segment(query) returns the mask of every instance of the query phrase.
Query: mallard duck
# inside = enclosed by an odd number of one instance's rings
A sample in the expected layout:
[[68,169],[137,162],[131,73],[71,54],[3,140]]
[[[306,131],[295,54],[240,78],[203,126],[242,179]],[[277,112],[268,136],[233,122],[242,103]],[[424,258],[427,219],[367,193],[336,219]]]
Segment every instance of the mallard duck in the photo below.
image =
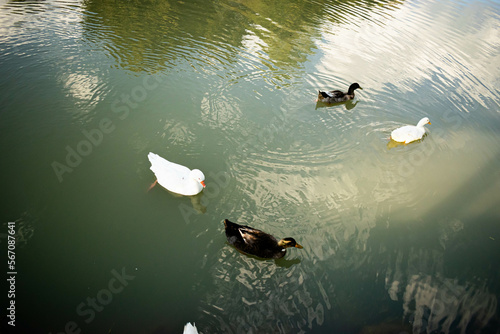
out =
[[157,183],[168,190],[181,195],[192,196],[201,192],[205,186],[205,176],[200,170],[196,169],[191,170],[187,167],[171,162],[163,158],[156,154],[150,152],[147,157],[151,163],[150,169],[153,171],[157,179],[151,186],[150,189]]
[[191,325],[191,324],[189,321],[184,327],[184,329],[183,334],[198,334],[198,333],[197,329],[195,325]]
[[292,238],[285,238],[278,241],[275,237],[260,230],[247,226],[243,226],[232,222],[225,218],[224,222],[226,235],[228,242],[242,252],[259,257],[270,259],[272,258],[277,259],[284,257],[286,253],[286,248],[293,247],[304,248]]
[[326,92],[322,91],[319,91],[318,98],[318,102],[329,103],[343,102],[345,101],[352,100],[355,96],[354,92],[357,88],[362,89],[359,85],[358,83],[354,83],[349,86],[348,92],[343,92],[338,90],[334,90]]
[[397,142],[405,143],[405,144],[421,139],[425,133],[424,125],[431,124],[429,118],[425,117],[420,120],[416,126],[410,125],[404,126],[396,129],[391,132],[391,139]]

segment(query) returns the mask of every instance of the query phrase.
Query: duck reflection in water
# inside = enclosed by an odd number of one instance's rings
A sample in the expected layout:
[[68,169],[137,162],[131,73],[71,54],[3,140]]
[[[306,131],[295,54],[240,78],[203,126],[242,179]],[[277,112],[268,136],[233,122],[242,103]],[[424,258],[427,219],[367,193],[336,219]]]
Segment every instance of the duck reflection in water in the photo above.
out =
[[347,111],[351,110],[355,108],[359,101],[353,102],[353,100],[349,100],[344,102],[328,103],[322,102],[318,100],[317,99],[315,110],[320,109],[318,108],[322,108],[344,105]]
[[190,196],[191,203],[195,211],[196,210],[198,214],[203,214],[207,211],[207,207],[202,204],[202,201],[204,193],[201,193],[194,196]]
[[[299,258],[288,259],[284,257],[283,257],[279,259],[274,259],[274,264],[276,267],[285,268],[289,268],[302,262]],[[263,258],[243,252],[232,245],[228,242],[225,243],[234,247],[231,248],[235,248],[240,254],[245,255],[248,259],[249,257],[252,261],[256,261],[264,263],[270,260],[270,259]]]
[[[391,138],[389,138],[389,140],[387,144],[387,149],[389,150],[396,147],[401,146],[407,146],[408,144],[396,141]],[[424,134],[422,138],[418,140],[411,142],[410,144],[422,142],[424,139],[428,134],[426,134],[428,133]]]
[[[185,197],[189,197],[192,207],[198,214],[202,214],[206,213],[207,209],[207,207],[202,204],[203,200],[204,193],[202,192],[195,195],[190,196],[186,196],[175,193],[167,190],[168,193],[173,196],[178,198]],[[184,206],[184,209],[191,210],[187,205],[182,203],[180,206]],[[153,188],[154,187],[150,187],[147,191],[150,192]],[[191,213],[187,212],[188,216]]]

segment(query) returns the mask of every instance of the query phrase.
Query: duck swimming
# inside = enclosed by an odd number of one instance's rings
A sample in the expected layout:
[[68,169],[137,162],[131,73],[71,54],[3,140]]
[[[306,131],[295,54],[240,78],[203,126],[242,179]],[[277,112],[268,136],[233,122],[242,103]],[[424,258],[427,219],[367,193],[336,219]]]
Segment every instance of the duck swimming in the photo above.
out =
[[408,144],[409,143],[421,139],[425,133],[424,125],[431,124],[429,118],[425,117],[420,120],[416,126],[411,125],[407,125],[396,129],[391,132],[391,139],[397,142]]
[[225,219],[224,222],[226,235],[228,242],[242,252],[262,258],[269,259],[278,259],[284,257],[286,253],[286,248],[293,247],[300,248],[304,248],[292,238],[285,238],[278,241],[275,237],[260,230],[247,226],[237,224]]
[[362,89],[358,83],[352,83],[348,89],[348,92],[343,92],[338,90],[334,90],[325,92],[323,91],[319,91],[318,96],[318,100],[319,102],[328,103],[345,102],[344,101],[352,100],[355,96],[354,92],[357,88]]
[[200,170],[196,169],[190,170],[189,168],[182,165],[171,162],[154,153],[150,152],[147,157],[151,163],[151,169],[157,178],[157,180],[151,185],[150,189],[157,183],[168,190],[181,195],[192,196],[201,192],[205,186],[205,176]]

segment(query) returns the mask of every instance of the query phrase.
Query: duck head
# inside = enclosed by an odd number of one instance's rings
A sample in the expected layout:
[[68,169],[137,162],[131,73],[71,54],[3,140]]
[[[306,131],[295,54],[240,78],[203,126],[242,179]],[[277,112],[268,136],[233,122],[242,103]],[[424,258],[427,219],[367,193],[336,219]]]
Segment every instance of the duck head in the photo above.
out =
[[418,122],[417,127],[422,127],[427,124],[431,124],[431,123],[428,117],[425,117],[423,118]]
[[358,83],[355,83],[351,84],[348,90],[348,94],[350,95],[353,95],[355,90],[358,89],[363,89]]
[[204,173],[197,169],[193,169],[190,173],[190,176],[198,182],[205,188],[206,186],[205,181],[204,183],[205,178]]
[[291,238],[284,238],[278,242],[278,246],[285,248],[294,247],[301,249],[304,247],[302,246],[295,241],[295,239]]

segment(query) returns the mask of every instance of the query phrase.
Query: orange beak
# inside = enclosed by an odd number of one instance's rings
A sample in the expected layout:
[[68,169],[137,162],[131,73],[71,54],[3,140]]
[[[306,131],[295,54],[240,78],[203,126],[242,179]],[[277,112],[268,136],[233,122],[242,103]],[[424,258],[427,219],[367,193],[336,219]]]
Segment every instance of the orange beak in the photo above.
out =
[[204,189],[206,186],[205,181],[202,181],[200,182]]
[[429,120],[428,124],[432,124]]

